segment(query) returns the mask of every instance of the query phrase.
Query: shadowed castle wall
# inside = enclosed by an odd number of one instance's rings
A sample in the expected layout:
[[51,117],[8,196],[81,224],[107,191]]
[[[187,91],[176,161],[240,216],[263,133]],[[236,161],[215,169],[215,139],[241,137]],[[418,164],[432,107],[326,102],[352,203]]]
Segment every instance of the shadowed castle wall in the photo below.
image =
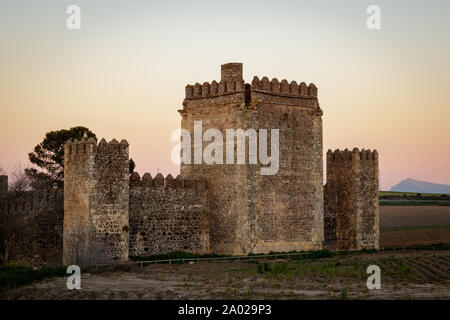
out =
[[9,262],[19,263],[36,266],[51,265],[60,265],[62,261],[63,210],[63,193],[49,190],[32,191],[4,193],[0,194],[0,208],[2,220],[2,226],[1,230],[6,232],[9,237],[6,245],[1,243],[3,256],[6,249]]
[[377,151],[364,150],[360,151],[356,148],[351,152],[347,150],[343,151],[337,150],[333,152],[329,150],[327,154],[327,182],[324,188],[325,192],[325,213],[324,217],[325,233],[325,244],[327,248],[340,250],[370,248],[379,249],[379,208],[378,197],[379,193],[378,176],[378,155]]
[[175,180],[170,174],[165,178],[160,174],[156,175],[154,179],[147,172],[141,179],[137,173],[133,173],[130,180],[130,256],[147,256],[153,254],[159,254],[174,251],[182,251],[200,253],[210,253],[210,240],[209,209],[205,181],[184,179],[179,175]]

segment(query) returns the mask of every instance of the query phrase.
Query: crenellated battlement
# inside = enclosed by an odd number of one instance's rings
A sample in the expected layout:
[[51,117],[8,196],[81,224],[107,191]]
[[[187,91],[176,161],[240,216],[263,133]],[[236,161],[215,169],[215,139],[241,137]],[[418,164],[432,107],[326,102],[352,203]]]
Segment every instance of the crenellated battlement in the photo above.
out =
[[73,140],[68,140],[65,145],[65,154],[69,157],[73,157],[79,155],[88,154],[98,152],[109,153],[113,154],[117,152],[122,153],[126,151],[129,145],[127,141],[123,139],[120,143],[115,139],[112,139],[109,143],[103,138],[97,145],[97,141],[93,136],[87,139],[83,138],[80,140],[75,139]]
[[229,81],[221,80],[218,84],[215,80],[210,83],[205,81],[203,84],[197,83],[193,85],[188,85],[185,87],[186,99],[194,99],[211,98],[226,95],[244,92],[245,88],[245,84],[243,80],[227,80]]
[[68,140],[65,145],[65,154],[69,156],[74,156],[80,154],[87,154],[87,153],[95,151],[97,145],[97,141],[95,138],[91,137],[86,140],[87,139],[83,138],[80,140],[76,139],[72,140]]
[[[309,99],[317,99],[318,91],[316,86],[311,82],[308,87],[305,82],[301,82],[299,86],[296,81],[292,81],[289,83],[285,78],[280,82],[276,77],[271,80],[267,77],[264,77],[260,80],[256,75],[251,82],[251,90],[267,94],[284,95],[284,96]],[[218,84],[215,80],[210,83],[205,81],[203,84],[197,83],[193,85],[189,84],[185,87],[185,98],[189,100],[219,97],[219,96],[246,92],[245,91],[246,83],[242,80],[221,80]]]
[[8,209],[12,212],[21,212],[33,210],[38,210],[44,207],[50,207],[58,203],[62,203],[63,199],[63,194],[60,190],[46,189],[39,189],[41,190],[26,191],[17,196],[17,195],[9,201],[3,201],[0,207],[3,208],[3,206],[8,206]]
[[369,150],[362,149],[361,151],[356,147],[351,151],[347,150],[349,149],[341,150],[337,149],[333,151],[328,149],[327,154],[327,161],[344,161],[358,159],[364,161],[378,161],[378,154],[377,150],[370,151],[372,150],[368,149]]
[[317,99],[318,90],[316,86],[311,82],[308,87],[305,82],[301,82],[299,86],[296,81],[292,81],[289,83],[285,78],[280,82],[276,77],[269,81],[269,78],[265,76],[260,80],[256,75],[252,81],[251,88],[252,90],[268,94],[282,95],[296,97],[311,99]]
[[[185,98],[183,102],[183,110],[178,110],[183,117],[187,109],[201,113],[210,107],[232,107],[246,105],[252,105],[252,110],[256,110],[256,105],[263,104],[292,106],[316,110],[315,114],[321,117],[322,113],[319,107],[317,97],[318,91],[316,86],[311,82],[308,86],[304,81],[299,84],[295,81],[290,82],[283,78],[280,82],[276,77],[271,80],[265,76],[261,79],[255,76],[250,84],[245,82],[242,76],[242,63],[229,63],[221,66],[221,80],[201,83],[189,84],[185,87]],[[203,109],[195,110],[198,106]]]
[[188,178],[184,178],[179,175],[175,178],[170,174],[165,177],[159,172],[153,179],[150,173],[145,173],[141,178],[138,172],[133,172],[130,178],[130,187],[141,187],[153,189],[194,189],[197,191],[202,191],[206,189],[206,181]]
[[221,66],[221,78],[220,82],[215,81],[215,80],[210,83],[205,81],[203,84],[197,83],[193,85],[187,85],[185,88],[185,96],[186,100],[210,98],[239,93],[243,93],[245,90],[245,83],[242,77],[242,63],[229,63]]

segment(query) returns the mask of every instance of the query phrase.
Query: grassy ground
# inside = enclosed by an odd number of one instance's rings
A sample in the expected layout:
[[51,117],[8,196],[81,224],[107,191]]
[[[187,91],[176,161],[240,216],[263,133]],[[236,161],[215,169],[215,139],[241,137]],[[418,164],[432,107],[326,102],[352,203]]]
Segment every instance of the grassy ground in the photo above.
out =
[[[2,298],[11,299],[381,299],[450,299],[450,250],[438,250],[436,251],[396,251],[342,255],[318,259],[286,260],[230,261],[174,265],[151,265],[140,268],[136,266],[118,267],[100,270],[96,273],[82,274],[81,282],[82,290],[67,290],[66,285],[66,277],[58,278],[19,288],[5,293]],[[382,271],[381,290],[368,290],[366,286],[367,275],[366,268],[373,264],[378,265]]]
[[445,206],[449,207],[450,205],[450,200],[380,200],[379,204],[381,205],[379,206]]
[[[82,291],[68,290],[66,286],[67,277],[65,268],[47,268],[39,270],[24,267],[12,266],[0,267],[0,298],[13,299],[276,299],[374,299],[382,298],[393,299],[450,299],[450,251],[390,251],[374,253],[367,252],[338,255],[326,251],[312,252],[301,259],[274,260],[264,259],[249,261],[202,262],[198,264],[161,265],[109,267],[82,273]],[[380,208],[380,247],[421,245],[443,243],[450,243],[450,207],[386,206]],[[366,269],[369,264],[379,265],[382,271],[382,290],[368,291],[365,284],[367,278]],[[174,252],[170,254],[141,258],[145,260],[210,257],[214,256],[187,255],[181,252]]]
[[406,192],[402,192],[380,191],[380,206],[450,206],[450,195],[446,194],[416,193]]
[[0,292],[16,288],[17,287],[31,283],[58,276],[62,276],[66,274],[66,267],[47,267],[36,269],[29,267],[17,265],[0,265]]

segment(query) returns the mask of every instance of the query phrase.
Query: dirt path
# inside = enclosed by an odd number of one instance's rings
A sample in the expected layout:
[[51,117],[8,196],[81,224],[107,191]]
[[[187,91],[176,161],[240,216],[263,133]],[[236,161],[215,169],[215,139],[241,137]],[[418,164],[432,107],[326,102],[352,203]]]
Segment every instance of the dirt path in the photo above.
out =
[[417,245],[429,245],[441,243],[450,243],[450,226],[441,226],[437,227],[426,227],[409,230],[404,230],[381,232],[380,235],[380,247],[390,247],[394,246],[401,247],[405,247]]
[[427,226],[450,225],[450,206],[380,206],[380,227],[411,226]]
[[[283,261],[263,261],[248,263],[238,261],[228,262],[204,262],[197,264],[171,265],[152,265],[142,268],[136,267],[130,270],[113,270],[82,274],[81,290],[68,290],[66,286],[67,278],[58,278],[16,289],[5,294],[2,298],[11,299],[346,299],[450,299],[450,251],[440,251],[412,252],[389,252],[343,256],[319,260]],[[378,264],[382,271],[382,290],[369,290],[365,284],[367,278],[366,269],[369,264]]]

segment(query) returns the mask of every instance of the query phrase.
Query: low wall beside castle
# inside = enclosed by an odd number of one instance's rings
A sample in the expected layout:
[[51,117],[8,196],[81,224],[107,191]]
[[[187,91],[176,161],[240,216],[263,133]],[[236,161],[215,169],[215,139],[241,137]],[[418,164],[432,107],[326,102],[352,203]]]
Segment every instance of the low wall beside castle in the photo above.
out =
[[[129,205],[129,256],[145,256],[166,253],[172,251],[183,251],[199,253],[210,253],[210,231],[209,204],[206,192],[206,182],[199,180],[184,179],[179,176],[175,179],[169,174],[165,179],[160,173],[153,179],[148,173],[141,178],[135,173],[130,178]],[[17,193],[10,192],[6,190],[0,194],[0,211],[2,218],[1,239],[6,241],[7,246],[2,242],[0,247],[3,258],[7,254],[8,262],[21,263],[34,266],[55,265],[62,265],[63,249],[64,193],[60,191],[47,191],[43,190]]]
[[62,261],[62,257],[63,213],[63,193],[56,191],[43,191],[23,192],[10,192],[2,195],[0,202],[0,211],[2,219],[1,236],[2,239],[1,248],[3,258],[7,258],[7,262],[20,263],[35,266],[61,265]]
[[129,209],[130,229],[129,246],[130,256],[145,256],[165,253],[173,251],[182,251],[200,253],[206,253],[210,251],[210,226],[208,198],[206,192],[206,186],[205,181],[184,179],[179,176],[175,179],[170,175],[165,178],[159,173],[154,179],[147,173],[141,178],[135,172],[130,179],[130,202]]

